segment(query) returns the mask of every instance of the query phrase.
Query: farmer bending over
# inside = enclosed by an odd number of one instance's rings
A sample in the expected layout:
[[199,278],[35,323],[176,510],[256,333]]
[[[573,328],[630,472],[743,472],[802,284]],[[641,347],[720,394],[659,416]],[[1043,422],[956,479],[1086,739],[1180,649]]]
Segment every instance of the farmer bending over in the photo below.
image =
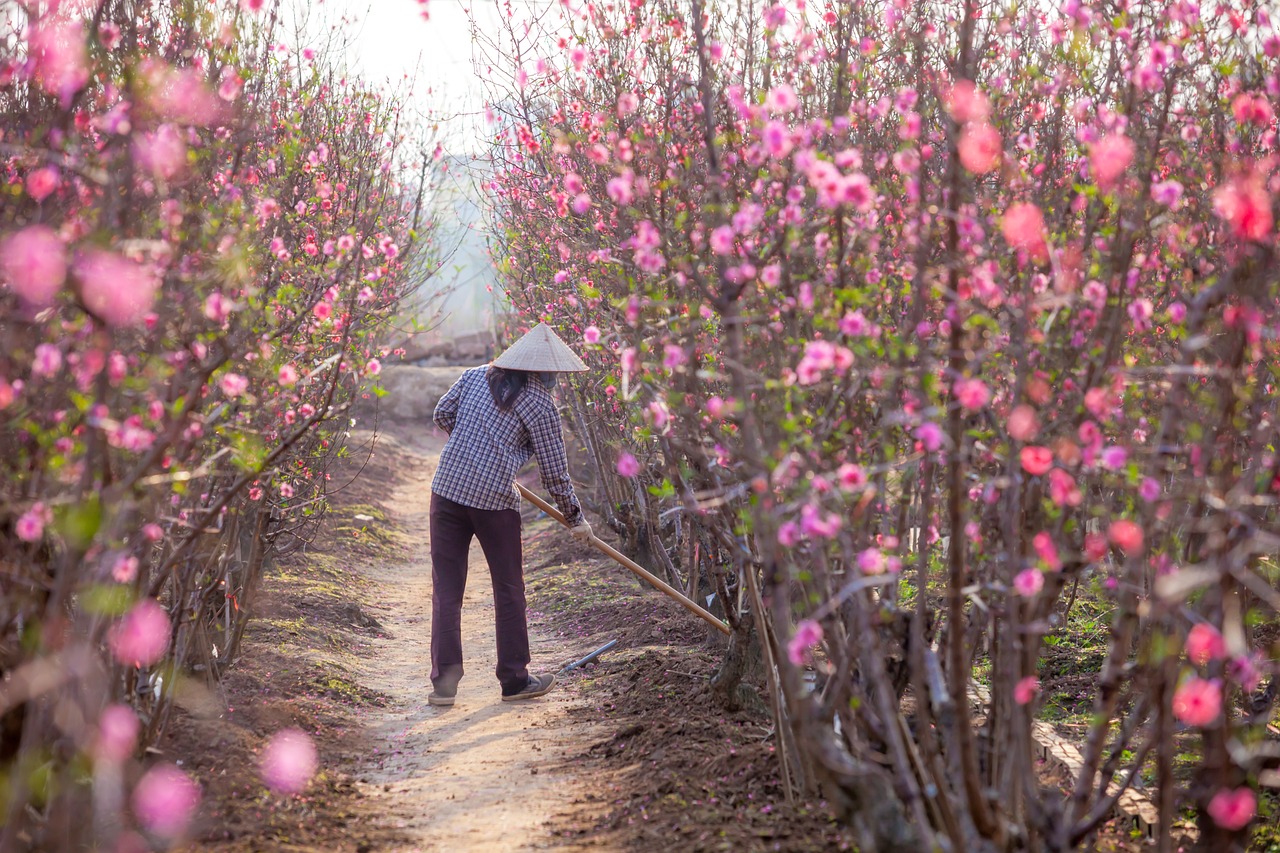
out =
[[477,537],[491,571],[496,617],[497,673],[504,701],[524,700],[547,694],[556,679],[553,674],[530,675],[519,500],[514,484],[516,473],[532,457],[537,459],[544,488],[552,495],[575,537],[586,541],[592,536],[571,484],[558,413],[551,395],[558,371],[583,372],[588,367],[549,327],[540,323],[489,365],[468,369],[440,400],[434,412],[434,423],[449,435],[431,486],[430,529],[433,595],[431,648],[433,689],[428,703],[438,706],[453,706],[462,671],[461,614],[471,539]]

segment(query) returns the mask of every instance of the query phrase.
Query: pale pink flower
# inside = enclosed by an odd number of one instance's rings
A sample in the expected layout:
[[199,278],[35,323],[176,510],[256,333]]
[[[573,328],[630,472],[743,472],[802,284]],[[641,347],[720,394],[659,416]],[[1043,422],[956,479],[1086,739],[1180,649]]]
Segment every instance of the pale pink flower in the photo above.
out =
[[1037,258],[1043,256],[1046,251],[1045,225],[1043,215],[1039,208],[1028,202],[1018,202],[1011,205],[1007,210],[1002,221],[1002,232],[1009,244],[1016,249],[1024,249]]
[[148,523],[142,527],[142,534],[147,541],[154,542],[158,541],[163,538],[163,529],[158,525],[154,523]]
[[1176,719],[1189,726],[1204,727],[1214,722],[1220,714],[1222,703],[1221,687],[1219,681],[1192,677],[1185,680],[1175,691],[1172,702],[1172,711]]
[[89,311],[111,326],[128,326],[140,323],[152,307],[160,282],[154,273],[140,265],[117,254],[102,249],[84,249],[77,256],[72,269],[79,281],[81,297]]
[[1238,831],[1247,826],[1255,816],[1257,807],[1256,794],[1248,787],[1240,787],[1235,789],[1222,789],[1214,794],[1207,806],[1207,813],[1217,825],[1229,831]]
[[877,548],[866,548],[857,554],[857,564],[859,569],[863,574],[872,575],[884,573],[888,567],[884,553]]
[[774,159],[781,159],[791,152],[794,146],[791,137],[791,132],[786,123],[780,120],[775,119],[766,122],[761,131],[761,138],[770,157]]
[[219,379],[219,385],[223,393],[228,397],[234,398],[243,395],[248,387],[249,383],[248,379],[242,375],[231,372],[227,372]]
[[1105,191],[1113,187],[1132,162],[1135,154],[1135,146],[1132,140],[1122,133],[1112,133],[1104,137],[1090,147],[1090,161],[1095,181],[1099,187]]
[[636,458],[630,452],[624,452],[619,455],[616,465],[617,473],[621,476],[627,478],[635,477],[640,471],[640,466]]
[[1167,180],[1153,185],[1151,189],[1151,198],[1155,203],[1168,207],[1174,207],[1182,197],[1183,187],[1177,180]]
[[1214,627],[1206,623],[1196,623],[1189,631],[1185,645],[1185,649],[1188,659],[1197,664],[1202,666],[1213,660],[1222,658],[1226,653],[1225,642],[1220,632]]
[[218,94],[222,100],[230,102],[235,100],[243,89],[244,81],[233,66],[224,66],[221,72]]
[[184,833],[195,813],[201,798],[200,786],[180,769],[170,764],[161,764],[150,769],[139,781],[134,789],[131,801],[133,810],[144,828],[159,836],[170,839],[176,838]]
[[633,113],[638,109],[640,98],[635,92],[624,92],[618,97],[616,109],[618,117],[624,117]]
[[733,252],[735,236],[732,227],[727,225],[723,225],[713,229],[710,239],[710,244],[714,253],[718,255],[726,255]]
[[1011,412],[1008,419],[1007,426],[1010,437],[1017,441],[1028,441],[1034,439],[1039,432],[1040,426],[1036,412],[1030,405],[1022,404],[1015,407]]
[[571,206],[574,213],[579,216],[584,215],[590,210],[592,204],[592,200],[590,195],[584,192],[576,195],[572,201]]
[[46,166],[32,171],[27,177],[25,184],[26,191],[35,201],[40,202],[53,193],[62,184],[57,168],[50,166]]
[[1013,694],[1016,703],[1020,705],[1027,705],[1032,701],[1038,693],[1040,688],[1040,683],[1038,678],[1034,676],[1026,676],[1018,681],[1014,688]]
[[960,406],[967,411],[977,411],[984,408],[991,399],[991,393],[989,388],[981,379],[964,377],[956,381],[953,386],[952,391]]
[[292,485],[288,483],[281,483],[279,486],[279,494],[286,499],[294,497],[295,491]]
[[141,725],[136,713],[128,706],[120,704],[113,704],[104,709],[99,719],[97,736],[94,747],[94,755],[98,760],[117,763],[127,760],[131,755],[137,740]]
[[28,542],[36,542],[42,538],[45,526],[52,521],[52,512],[41,502],[36,502],[24,513],[18,519],[15,525],[15,533],[20,540]]
[[110,647],[117,661],[127,666],[150,666],[162,658],[168,648],[171,624],[167,613],[153,598],[143,598],[109,631],[108,638]]
[[59,98],[64,109],[69,106],[74,95],[87,84],[90,77],[89,58],[81,21],[48,17],[31,26],[29,34],[29,54],[33,62],[33,75],[44,91]]
[[611,201],[618,205],[623,206],[630,205],[634,198],[632,177],[630,173],[612,178],[607,182],[606,189],[607,194]]
[[956,122],[961,125],[971,122],[985,121],[990,114],[990,103],[986,96],[977,87],[973,81],[961,79],[952,86],[946,97],[946,107]]
[[42,343],[35,347],[32,369],[33,376],[51,377],[57,374],[63,365],[63,357],[61,351],[53,344]]
[[765,98],[765,106],[770,112],[779,113],[788,113],[794,111],[798,106],[799,102],[795,90],[790,84],[780,83],[769,90]]
[[1124,467],[1127,461],[1127,452],[1124,447],[1116,446],[1109,446],[1102,451],[1101,460],[1103,467],[1113,471],[1118,470]]
[[583,336],[584,342],[589,345],[596,345],[600,340],[601,334],[599,329],[595,325],[590,325],[584,329]]
[[65,247],[60,237],[51,229],[43,225],[31,225],[6,237],[0,244],[0,274],[8,285],[29,305],[35,308],[49,307],[64,282],[67,270]]
[[187,147],[178,129],[172,124],[162,124],[155,131],[135,134],[132,143],[132,158],[139,168],[163,180],[170,180],[182,172],[185,168],[187,160]]
[[788,658],[794,666],[799,666],[803,665],[811,649],[823,641],[824,633],[821,625],[814,620],[804,619],[797,624],[794,634],[788,643]]
[[203,308],[204,315],[212,321],[221,324],[227,320],[231,312],[232,304],[220,291],[214,291],[206,298]]
[[112,577],[116,582],[124,584],[132,582],[136,578],[139,565],[139,559],[135,556],[126,554],[118,556],[111,569],[111,573]]
[[365,368],[365,374],[369,376],[375,376],[381,374],[382,366],[378,359],[375,358],[368,361]]
[[267,744],[259,758],[259,770],[263,782],[274,792],[285,795],[297,795],[305,789],[318,768],[318,752],[312,740],[305,732],[297,728],[287,728],[276,733]]
[[240,0],[240,8],[246,11],[255,12],[261,11],[264,6],[265,6],[266,0]]
[[800,532],[799,525],[793,521],[787,521],[780,525],[777,534],[777,539],[780,545],[784,547],[792,547],[800,541]]
[[962,165],[968,170],[976,174],[983,174],[996,168],[999,164],[1002,153],[1002,140],[998,131],[988,123],[971,123],[963,129],[958,144],[958,151]]
[[927,422],[918,426],[914,432],[915,436],[921,443],[927,452],[935,452],[942,446],[944,435],[943,430],[935,423]]

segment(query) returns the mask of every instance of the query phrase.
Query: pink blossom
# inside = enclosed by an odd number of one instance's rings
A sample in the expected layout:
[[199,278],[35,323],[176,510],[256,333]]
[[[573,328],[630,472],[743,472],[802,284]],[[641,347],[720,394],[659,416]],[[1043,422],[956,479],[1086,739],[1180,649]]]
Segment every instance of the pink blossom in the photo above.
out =
[[1204,727],[1214,722],[1220,715],[1222,703],[1221,686],[1217,680],[1209,680],[1193,676],[1182,682],[1175,691],[1172,701],[1172,711],[1176,719],[1189,726]]
[[956,381],[951,390],[961,408],[971,412],[983,409],[991,399],[991,391],[981,379],[965,377]]
[[218,94],[222,100],[230,102],[236,100],[243,88],[244,80],[233,66],[223,66],[221,73]]
[[617,473],[621,476],[627,478],[635,477],[640,471],[640,465],[636,458],[629,452],[624,452],[619,455],[616,465]]
[[141,725],[136,713],[128,706],[120,704],[113,704],[104,709],[99,719],[97,736],[94,747],[94,755],[98,760],[116,763],[121,763],[130,757],[135,746]]
[[1114,545],[1130,555],[1137,553],[1142,549],[1144,537],[1141,527],[1131,520],[1121,519],[1112,523],[1107,530],[1107,539]]
[[631,204],[634,198],[632,177],[630,173],[612,178],[607,182],[606,189],[607,194],[611,201],[620,206],[626,206]]
[[584,342],[589,345],[595,345],[600,341],[601,333],[599,329],[596,326],[592,325],[585,328],[583,334]]
[[735,235],[731,226],[723,225],[713,229],[710,239],[710,244],[713,251],[718,255],[726,255],[732,252],[734,247]]
[[780,525],[777,534],[777,541],[784,547],[792,547],[798,543],[800,539],[800,530],[798,524],[793,521],[787,521]]
[[1111,446],[1104,449],[1101,455],[1101,462],[1104,467],[1113,471],[1118,470],[1124,467],[1127,461],[1127,452],[1124,447],[1115,446]]
[[330,319],[332,315],[332,305],[325,301],[321,301],[316,303],[313,309],[313,314],[319,322],[324,322]]
[[1159,498],[1162,490],[1159,481],[1150,477],[1146,477],[1139,486],[1139,494],[1142,499],[1147,502],[1153,502]]
[[1046,252],[1045,227],[1043,215],[1038,207],[1028,202],[1016,202],[1007,209],[1002,222],[1002,232],[1007,242],[1015,249],[1024,249],[1034,257],[1043,257]]
[[770,157],[774,159],[781,159],[791,152],[794,146],[791,136],[791,132],[786,123],[780,120],[775,119],[767,122],[761,130],[761,138]]
[[1111,133],[1092,145],[1090,149],[1090,159],[1095,181],[1099,187],[1105,191],[1111,188],[1133,161],[1135,150],[1134,142],[1122,133]]
[[34,65],[33,74],[44,91],[59,98],[64,109],[69,106],[74,95],[87,84],[90,77],[89,59],[81,21],[56,18],[48,15],[44,20],[31,26],[29,36],[29,53]]
[[1246,827],[1255,816],[1257,807],[1256,794],[1248,787],[1241,787],[1234,789],[1223,789],[1216,792],[1209,802],[1206,810],[1214,822],[1219,826],[1230,831],[1237,831]]
[[246,11],[255,12],[259,12],[264,6],[267,0],[240,0],[240,8]]
[[1040,683],[1038,678],[1034,676],[1026,676],[1019,680],[1014,688],[1013,695],[1016,703],[1020,705],[1026,705],[1033,701],[1040,689]]
[[28,542],[36,542],[42,538],[45,526],[52,521],[52,512],[41,502],[36,502],[25,512],[19,517],[15,525],[15,533],[20,540]]
[[204,315],[212,321],[221,324],[227,320],[231,312],[232,304],[220,291],[214,291],[206,298],[203,308]]
[[1015,407],[1011,412],[1008,419],[1007,426],[1010,437],[1017,441],[1028,441],[1034,439],[1039,432],[1040,426],[1036,412],[1030,405],[1022,404]]
[[1035,597],[1044,587],[1044,576],[1040,570],[1033,568],[1028,568],[1019,572],[1015,577],[1013,583],[1014,589],[1019,596],[1026,598]]
[[859,569],[863,574],[870,575],[883,574],[888,566],[884,553],[877,548],[866,548],[857,555],[857,564]]
[[124,584],[132,582],[136,578],[139,565],[139,561],[136,556],[125,554],[118,557],[115,561],[111,569],[111,573],[112,577],[116,582]]
[[37,309],[49,306],[64,283],[67,270],[67,263],[64,245],[60,237],[51,229],[43,225],[31,225],[6,237],[0,244],[0,273],[8,285],[29,305]]
[[249,380],[245,377],[239,374],[232,372],[228,372],[223,374],[219,381],[219,386],[225,395],[232,398],[238,397],[245,393],[249,384]]
[[201,794],[199,785],[180,769],[170,764],[161,764],[152,768],[140,779],[133,792],[132,807],[142,825],[151,832],[162,837],[171,839],[182,835],[191,821],[200,802]]
[[150,310],[160,283],[156,275],[141,265],[109,251],[97,249],[84,249],[77,256],[72,269],[79,281],[81,297],[89,311],[110,326],[128,326],[138,324]]
[[111,630],[108,635],[109,644],[116,660],[127,666],[150,666],[162,658],[168,648],[171,624],[167,613],[153,598],[143,598]]
[[574,197],[571,205],[573,212],[577,215],[584,215],[590,210],[592,202],[590,195],[586,193],[580,193]]
[[375,376],[380,374],[382,370],[382,366],[380,360],[376,358],[372,358],[366,363],[364,371],[366,376]]
[[788,113],[794,111],[799,105],[798,98],[792,86],[786,83],[780,83],[769,90],[765,97],[765,106],[771,113]]
[[297,370],[293,364],[285,364],[280,367],[277,380],[280,385],[284,387],[291,387],[297,383],[299,379],[299,375]]
[[132,156],[138,167],[163,180],[170,180],[182,172],[186,165],[186,144],[173,124],[162,124],[153,132],[135,134],[132,145]]
[[41,202],[55,191],[62,183],[57,169],[51,166],[47,166],[32,171],[27,177],[25,185],[27,193],[37,202]]
[[267,744],[259,760],[259,770],[264,783],[274,792],[285,795],[297,795],[305,789],[318,768],[318,752],[311,738],[299,728],[287,728],[276,733]]
[[32,375],[44,377],[52,377],[59,372],[63,364],[63,357],[61,351],[53,344],[42,343],[35,347],[34,358],[32,366]]
[[1197,623],[1189,630],[1185,646],[1185,651],[1189,660],[1199,665],[1206,665],[1209,661],[1222,658],[1226,653],[1225,642],[1220,632],[1214,627],[1206,623]]
[[1155,203],[1168,207],[1174,207],[1179,201],[1183,193],[1183,187],[1177,180],[1167,180],[1153,185],[1151,189],[1151,198]]
[[952,86],[946,97],[946,106],[955,121],[959,124],[984,121],[990,116],[990,104],[985,94],[980,91],[973,81],[961,79]]
[[1039,476],[1048,472],[1053,465],[1053,453],[1046,447],[1033,445],[1022,448],[1020,452],[1020,462],[1023,469],[1032,476]]
[[958,149],[961,162],[966,169],[976,174],[983,174],[996,168],[999,164],[1002,153],[1002,140],[998,131],[986,122],[969,124],[963,129],[958,144]]
[[788,658],[794,666],[802,666],[810,650],[822,642],[824,635],[821,625],[814,620],[804,619],[797,624],[795,632],[788,643]]
[[635,92],[624,92],[618,98],[616,110],[619,117],[624,117],[633,113],[638,109],[640,98]]
[[915,437],[919,440],[927,452],[935,452],[942,446],[944,435],[943,431],[936,423],[926,422],[915,429],[914,433]]
[[841,488],[847,491],[854,491],[860,489],[866,484],[868,479],[864,470],[861,466],[851,463],[845,463],[837,470],[837,475]]
[[148,523],[142,527],[142,534],[145,539],[150,542],[156,542],[163,538],[163,531],[161,527],[154,523]]
[[1215,190],[1213,197],[1213,206],[1216,214],[1229,223],[1236,237],[1247,240],[1262,240],[1270,235],[1273,227],[1273,219],[1270,197],[1260,177],[1254,170],[1246,174],[1235,176]]
[[1057,548],[1050,534],[1045,531],[1040,531],[1033,538],[1033,547],[1038,558],[1052,571],[1060,571],[1062,566]]

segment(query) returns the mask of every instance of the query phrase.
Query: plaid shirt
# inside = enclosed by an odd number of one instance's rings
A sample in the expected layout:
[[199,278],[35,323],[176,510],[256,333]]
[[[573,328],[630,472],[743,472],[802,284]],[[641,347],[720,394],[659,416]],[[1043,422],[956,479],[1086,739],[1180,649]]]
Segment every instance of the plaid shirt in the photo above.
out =
[[432,491],[447,499],[469,507],[487,510],[518,509],[520,498],[514,487],[516,474],[531,457],[536,457],[543,485],[571,526],[577,524],[582,512],[570,480],[559,415],[549,391],[533,376],[507,412],[498,411],[487,381],[487,365],[466,370],[435,406],[433,422],[449,435],[432,482]]

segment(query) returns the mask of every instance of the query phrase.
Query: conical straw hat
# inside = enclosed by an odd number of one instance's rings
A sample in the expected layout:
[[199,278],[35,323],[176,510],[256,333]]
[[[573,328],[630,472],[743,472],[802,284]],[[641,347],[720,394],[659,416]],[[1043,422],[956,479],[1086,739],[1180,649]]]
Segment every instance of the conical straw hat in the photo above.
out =
[[587,365],[544,323],[540,323],[513,344],[492,362],[492,366],[506,369],[528,371],[582,372],[588,370]]

